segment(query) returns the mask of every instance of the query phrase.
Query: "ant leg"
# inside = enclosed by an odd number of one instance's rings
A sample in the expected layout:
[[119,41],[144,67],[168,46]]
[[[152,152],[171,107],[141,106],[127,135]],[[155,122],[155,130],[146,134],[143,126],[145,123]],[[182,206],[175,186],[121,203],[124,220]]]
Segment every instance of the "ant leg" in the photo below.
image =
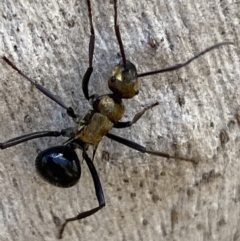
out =
[[82,89],[85,97],[88,101],[90,99],[89,95],[88,86],[91,74],[92,74],[93,70],[92,64],[94,51],[95,37],[95,36],[92,19],[91,5],[90,0],[86,0],[87,2],[89,18],[90,26],[90,32],[91,32],[89,44],[89,66],[87,70],[84,75],[82,82]]
[[124,128],[129,127],[136,123],[143,115],[146,111],[154,107],[155,106],[159,105],[159,102],[155,102],[155,103],[147,107],[146,107],[141,111],[136,114],[132,120],[133,121],[119,122],[118,122],[114,124],[114,128]]
[[234,43],[232,42],[220,42],[222,43],[218,43],[210,47],[209,47],[196,55],[188,60],[188,61],[173,66],[158,70],[154,71],[147,72],[143,73],[137,75],[137,77],[142,77],[146,76],[160,73],[173,71],[181,68],[186,66],[192,62],[194,60],[198,58],[203,55],[212,50],[220,47],[224,45],[234,45]]
[[172,156],[166,153],[156,151],[147,149],[146,147],[142,146],[139,144],[132,141],[115,135],[110,133],[107,133],[106,136],[111,139],[129,147],[143,153],[147,153],[153,155],[159,156],[170,159],[168,158],[177,159],[183,161],[188,161],[193,163],[196,164],[198,163],[198,161],[191,159],[184,158],[176,156]]
[[120,33],[119,26],[117,23],[117,0],[114,0],[114,24],[115,32],[118,42],[119,45],[122,58],[123,66],[124,66],[124,70],[127,70],[127,66],[126,68],[127,63],[126,59],[123,45]]
[[20,136],[9,140],[2,143],[0,143],[0,149],[5,149],[16,145],[27,141],[30,140],[43,137],[54,137],[65,136],[69,137],[70,136],[70,132],[71,128],[69,129],[64,129],[60,131],[45,131],[35,132]]
[[36,83],[31,79],[27,76],[19,69],[8,59],[5,56],[1,58],[22,76],[26,79],[32,84],[40,91],[49,98],[53,100],[56,103],[65,109],[66,109],[68,115],[73,118],[76,118],[76,116],[72,108],[73,107],[67,107],[59,97],[55,95],[50,91],[44,87],[39,84]]
[[98,200],[99,206],[90,210],[80,213],[76,216],[71,218],[66,219],[64,223],[62,225],[59,232],[59,238],[61,239],[65,227],[68,222],[74,221],[86,218],[87,217],[92,215],[97,212],[105,206],[105,200],[101,184],[99,177],[92,161],[87,154],[85,150],[84,149],[82,155],[86,162],[90,171],[94,183],[95,191],[96,195]]

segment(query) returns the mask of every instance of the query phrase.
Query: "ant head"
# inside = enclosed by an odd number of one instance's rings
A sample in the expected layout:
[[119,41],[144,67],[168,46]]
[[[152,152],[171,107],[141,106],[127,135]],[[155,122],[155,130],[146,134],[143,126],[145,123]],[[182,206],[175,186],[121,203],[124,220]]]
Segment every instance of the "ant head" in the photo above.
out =
[[121,62],[113,68],[111,77],[109,78],[108,83],[109,88],[113,93],[117,95],[121,98],[125,98],[127,99],[132,98],[137,94],[139,93],[139,89],[138,85],[137,74],[136,68],[134,64],[127,60],[126,62],[126,66]]
[[65,146],[58,146],[49,148],[43,151],[37,156],[36,161],[36,168],[41,177],[53,185],[66,188],[75,185],[79,181],[81,174],[81,169],[79,160],[73,146],[69,144]]

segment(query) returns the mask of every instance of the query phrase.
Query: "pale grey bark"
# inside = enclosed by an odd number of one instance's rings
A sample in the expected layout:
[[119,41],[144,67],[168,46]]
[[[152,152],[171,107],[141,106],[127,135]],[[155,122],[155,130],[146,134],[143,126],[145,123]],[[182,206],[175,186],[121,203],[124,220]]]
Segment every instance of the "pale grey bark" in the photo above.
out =
[[[239,18],[240,1],[195,1],[191,0],[181,1],[142,0],[138,1],[122,0],[119,4],[119,22],[127,58],[135,63],[139,73],[169,66],[188,59],[198,52],[215,43],[227,40],[235,41],[235,47],[223,47],[208,54],[182,70],[140,79],[141,83],[141,90],[138,96],[126,102],[126,119],[131,119],[136,112],[150,103],[159,101],[160,105],[147,112],[136,125],[128,129],[113,132],[158,150],[193,158],[199,161],[198,165],[141,154],[104,138],[98,150],[95,161],[104,189],[107,206],[97,214],[83,221],[69,224],[64,232],[64,240],[236,240],[240,240],[240,183],[239,179],[240,167],[240,107]],[[54,92],[79,113],[83,114],[90,108],[82,93],[81,80],[88,64],[89,25],[85,1],[51,1],[5,0],[0,2],[0,56],[5,55],[29,76]],[[57,222],[97,205],[92,181],[84,162],[81,182],[76,186],[69,189],[56,188],[46,183],[35,173],[34,161],[38,151],[63,142],[63,138],[43,138],[25,143],[0,152],[0,241],[56,240]],[[0,95],[1,141],[30,132],[42,130],[59,130],[75,124],[65,115],[65,111],[40,93],[1,60],[0,62]],[[110,1],[96,0],[92,2],[96,40],[94,62],[94,73],[91,79],[91,92],[108,93],[107,80],[112,67],[119,62],[119,50],[113,28],[113,5]],[[157,42],[157,46],[150,45],[150,38]]]

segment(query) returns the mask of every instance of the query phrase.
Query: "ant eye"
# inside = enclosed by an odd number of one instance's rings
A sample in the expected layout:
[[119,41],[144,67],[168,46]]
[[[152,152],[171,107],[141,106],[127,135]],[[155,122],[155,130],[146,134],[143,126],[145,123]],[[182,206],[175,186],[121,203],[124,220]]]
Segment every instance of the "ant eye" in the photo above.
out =
[[110,80],[112,81],[110,82],[115,82],[116,81],[116,77],[114,76],[112,76]]
[[80,165],[79,160],[73,148],[70,144],[66,146],[58,146],[49,148],[43,151],[37,156],[36,161],[36,168],[38,172],[43,179],[56,186],[61,187],[70,187],[76,184],[80,178],[81,174],[81,169]]

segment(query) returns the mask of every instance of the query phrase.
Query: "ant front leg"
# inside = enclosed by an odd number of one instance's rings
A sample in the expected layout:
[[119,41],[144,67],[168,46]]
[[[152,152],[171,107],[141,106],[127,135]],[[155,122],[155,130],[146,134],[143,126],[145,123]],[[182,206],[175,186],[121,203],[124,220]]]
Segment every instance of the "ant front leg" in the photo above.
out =
[[126,128],[131,126],[137,122],[143,115],[146,111],[154,107],[155,106],[159,105],[159,102],[154,102],[156,103],[152,104],[151,105],[146,107],[141,111],[136,114],[135,115],[133,119],[131,120],[133,121],[119,122],[118,122],[114,124],[114,128]]
[[94,184],[95,190],[96,195],[98,200],[99,206],[90,210],[80,213],[76,216],[71,218],[66,219],[64,223],[62,225],[59,232],[59,239],[61,239],[65,227],[68,222],[74,221],[86,218],[94,214],[104,207],[105,205],[105,200],[101,184],[100,180],[94,165],[92,161],[87,154],[85,150],[83,150],[82,156],[85,160],[91,173]]
[[93,59],[94,52],[95,40],[95,35],[94,31],[92,18],[91,5],[90,0],[85,0],[87,1],[88,11],[90,26],[90,32],[91,32],[89,44],[89,66],[87,70],[84,75],[82,82],[82,89],[85,97],[88,101],[90,99],[89,94],[88,86],[91,75],[93,71],[92,63]]

